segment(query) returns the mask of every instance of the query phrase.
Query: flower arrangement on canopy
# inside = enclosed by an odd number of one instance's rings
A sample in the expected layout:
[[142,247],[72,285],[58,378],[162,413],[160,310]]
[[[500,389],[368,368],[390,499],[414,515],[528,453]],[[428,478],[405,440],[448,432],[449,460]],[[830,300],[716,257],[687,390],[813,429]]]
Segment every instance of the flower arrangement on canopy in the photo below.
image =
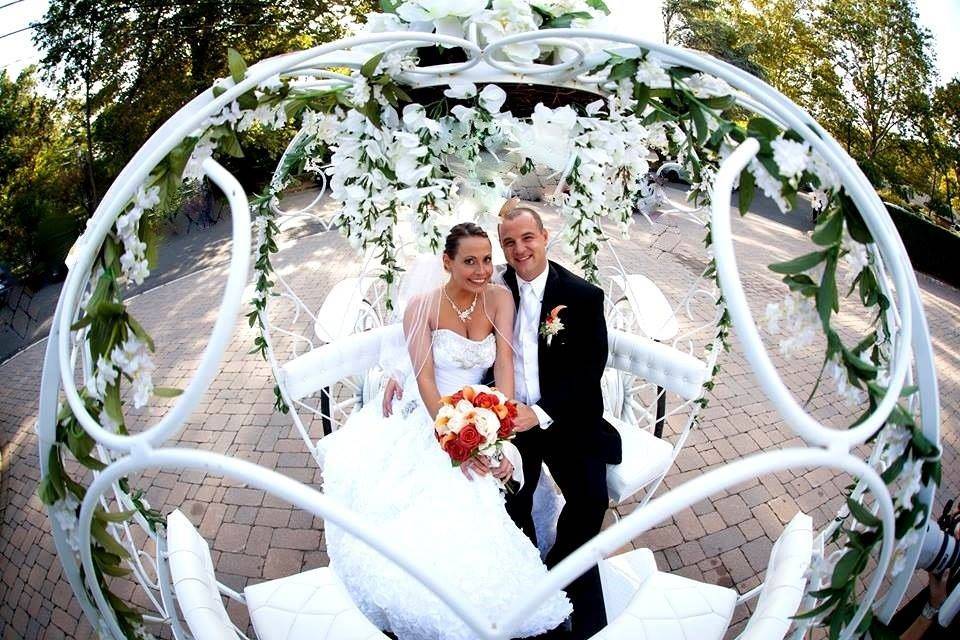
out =
[[[133,406],[143,408],[153,395],[172,396],[179,392],[153,385],[152,340],[124,303],[126,286],[142,283],[150,272],[144,213],[167,204],[184,180],[203,178],[205,161],[216,154],[241,155],[237,133],[254,126],[278,129],[294,125],[300,130],[268,188],[250,200],[258,235],[255,259],[256,292],[248,316],[251,326],[262,328],[273,288],[271,256],[277,251],[278,197],[296,176],[306,172],[329,182],[330,196],[338,206],[335,225],[358,251],[372,252],[382,267],[380,277],[391,287],[399,274],[397,227],[408,223],[421,250],[439,252],[443,223],[464,188],[491,202],[507,190],[505,175],[547,166],[568,189],[557,189],[552,199],[563,222],[564,244],[587,279],[598,279],[597,256],[610,234],[628,237],[635,207],[649,201],[659,187],[650,175],[651,162],[676,161],[692,179],[691,200],[709,203],[718,166],[747,138],[759,140],[759,152],[739,176],[739,210],[746,214],[758,189],[788,213],[802,189],[810,191],[819,218],[811,238],[817,249],[769,268],[781,275],[789,291],[765,309],[769,332],[780,336],[780,353],[788,357],[825,336],[824,369],[842,396],[872,412],[889,392],[895,328],[889,290],[870,229],[831,166],[809,138],[769,117],[747,114],[741,105],[764,109],[721,79],[639,46],[611,47],[599,31],[607,11],[602,0],[410,0],[382,2],[383,11],[369,16],[364,34],[392,33],[394,44],[359,42],[350,50],[363,61],[351,68],[319,69],[309,65],[254,81],[241,55],[229,51],[230,76],[214,85],[208,104],[219,106],[150,167],[96,252],[70,333],[88,357],[84,383],[58,413],[55,441],[46,453],[40,496],[77,553],[77,514],[86,489],[65,471],[65,455],[96,472],[110,462],[75,413],[79,405],[107,431],[126,435],[122,387],[129,384]],[[922,432],[912,388],[906,388],[877,439],[873,464],[895,494],[898,543],[893,572],[899,574],[924,525],[927,506],[920,498],[921,485],[939,482],[938,449]],[[856,606],[855,583],[882,539],[880,522],[859,491],[851,493],[834,529],[839,551],[820,561],[811,589],[816,604],[801,619],[838,629],[850,621]],[[102,508],[93,515],[91,551],[98,582],[127,637],[145,636],[142,614],[110,593],[106,576],[125,576],[129,550],[116,540],[116,527],[132,517],[142,517],[155,532],[163,520],[125,480],[120,483],[126,509],[115,513]],[[487,63],[507,74],[525,72],[524,82],[593,88],[595,100],[553,108],[537,103],[529,114],[507,111],[514,86],[474,82],[467,72],[481,49]],[[835,326],[842,302],[855,301],[872,312],[872,329],[856,344],[845,344]],[[421,58],[432,58],[450,77],[422,76]],[[412,97],[429,85],[445,84],[426,105]],[[716,334],[725,345],[731,316],[721,312]],[[261,333],[253,348],[265,355],[269,345]],[[498,171],[492,174],[482,166],[492,158]],[[287,408],[278,388],[277,410]],[[706,276],[717,278],[712,258]],[[867,620],[862,633],[880,623]]]

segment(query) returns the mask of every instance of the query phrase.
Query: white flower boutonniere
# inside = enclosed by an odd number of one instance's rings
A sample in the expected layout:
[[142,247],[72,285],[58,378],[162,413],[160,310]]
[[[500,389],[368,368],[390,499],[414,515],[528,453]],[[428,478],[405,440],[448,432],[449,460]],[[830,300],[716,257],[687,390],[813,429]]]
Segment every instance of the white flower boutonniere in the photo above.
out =
[[550,312],[545,320],[542,324],[539,331],[540,335],[545,338],[548,346],[551,345],[553,337],[565,328],[562,322],[559,318],[559,313],[563,310],[567,308],[566,305],[556,305]]

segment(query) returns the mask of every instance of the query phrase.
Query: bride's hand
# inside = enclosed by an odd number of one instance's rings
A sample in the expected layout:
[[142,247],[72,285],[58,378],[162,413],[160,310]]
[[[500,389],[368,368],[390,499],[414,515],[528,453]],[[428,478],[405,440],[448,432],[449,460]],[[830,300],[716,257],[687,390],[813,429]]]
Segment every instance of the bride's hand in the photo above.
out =
[[490,469],[488,465],[488,458],[472,457],[461,463],[459,467],[462,473],[469,479],[473,479],[469,471],[471,471],[478,476],[483,476],[490,473]]
[[392,404],[395,398],[398,399],[402,399],[402,388],[398,381],[391,376],[388,379],[385,388],[382,403],[383,416],[388,417],[392,414]]
[[505,457],[504,457],[498,466],[492,468],[492,474],[498,479],[505,482],[511,479],[513,475],[514,468],[511,462]]

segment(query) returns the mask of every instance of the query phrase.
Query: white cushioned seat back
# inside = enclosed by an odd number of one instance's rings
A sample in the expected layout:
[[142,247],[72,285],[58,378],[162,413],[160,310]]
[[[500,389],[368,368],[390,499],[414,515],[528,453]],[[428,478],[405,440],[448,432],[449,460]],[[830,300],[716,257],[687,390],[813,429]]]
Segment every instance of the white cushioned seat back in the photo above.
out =
[[208,545],[183,513],[176,509],[166,519],[168,563],[177,600],[187,626],[196,640],[235,640],[238,636],[230,620],[219,592]]
[[739,639],[744,640],[775,640],[784,638],[800,606],[806,584],[806,573],[810,564],[813,547],[813,518],[799,511],[787,525],[772,549],[760,595],[755,609]]
[[339,281],[329,291],[317,313],[314,328],[316,336],[324,342],[333,342],[354,332],[361,315],[367,293],[378,279],[374,277],[350,277]]
[[280,375],[284,386],[292,400],[299,400],[352,375],[364,374],[382,361],[381,354],[384,349],[391,348],[396,349],[403,342],[402,325],[394,324],[347,336],[312,350],[290,361],[281,368]]
[[702,385],[706,381],[708,373],[706,364],[695,357],[670,346],[662,344],[641,336],[610,328],[608,332],[608,341],[609,345],[607,366],[631,373],[651,383],[675,393],[688,400],[698,398],[702,392]]
[[[640,583],[629,602],[614,619],[609,619],[606,627],[592,636],[590,640],[722,640],[729,625],[739,595],[734,590],[701,582],[673,574],[653,571]],[[641,558],[638,574],[649,571],[649,560]],[[636,550],[623,555],[637,554]],[[608,587],[604,584],[605,598]]]
[[638,330],[651,339],[662,341],[672,340],[678,332],[678,322],[670,304],[660,289],[652,280],[641,274],[630,274],[625,277],[618,275],[614,276],[610,279],[622,290],[630,305]]
[[361,640],[386,639],[385,635],[370,622],[356,607],[341,582],[329,567],[323,567],[272,581],[249,586],[243,591],[258,640]]
[[619,504],[653,481],[666,473],[672,463],[674,447],[664,439],[658,438],[649,431],[627,424],[607,412],[603,417],[613,425],[620,435],[622,448],[622,460],[620,464],[607,465],[607,486],[610,499]]

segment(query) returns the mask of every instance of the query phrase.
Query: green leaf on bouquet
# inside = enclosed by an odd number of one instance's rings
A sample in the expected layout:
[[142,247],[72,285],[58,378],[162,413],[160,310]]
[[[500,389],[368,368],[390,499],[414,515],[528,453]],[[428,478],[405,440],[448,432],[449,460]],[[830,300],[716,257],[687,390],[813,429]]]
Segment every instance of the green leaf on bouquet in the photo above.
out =
[[830,316],[833,311],[837,311],[839,306],[838,299],[838,293],[836,279],[836,263],[837,259],[835,251],[828,251],[827,254],[826,264],[816,297],[816,305],[825,331],[829,330],[830,326]]

